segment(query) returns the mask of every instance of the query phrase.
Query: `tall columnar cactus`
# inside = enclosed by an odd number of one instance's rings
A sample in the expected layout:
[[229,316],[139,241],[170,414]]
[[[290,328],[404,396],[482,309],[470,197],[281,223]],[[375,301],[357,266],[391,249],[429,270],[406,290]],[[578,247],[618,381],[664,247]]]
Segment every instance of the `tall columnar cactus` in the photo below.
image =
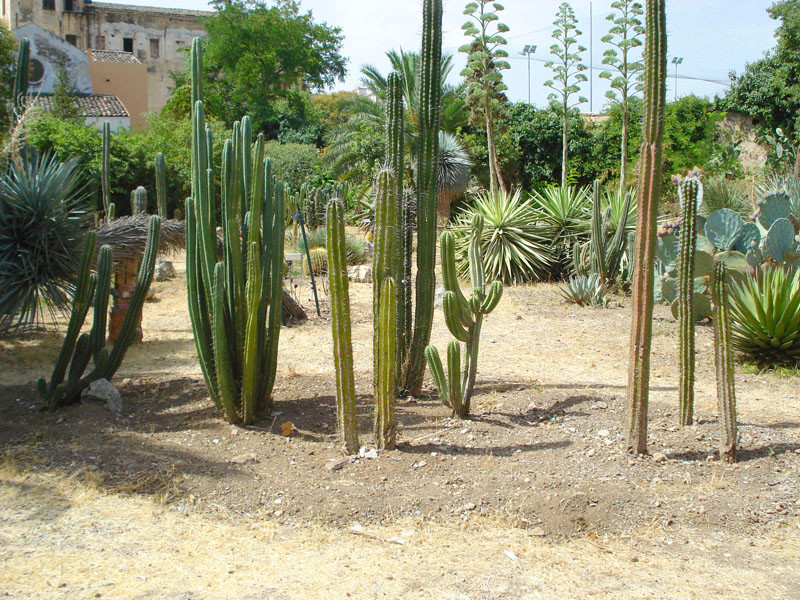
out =
[[405,387],[411,395],[418,396],[421,390],[425,367],[424,351],[430,339],[432,325],[435,288],[436,218],[438,178],[438,150],[441,98],[442,0],[424,0],[418,114],[419,125],[417,171],[417,271],[415,297],[415,314],[413,335],[405,378]]
[[167,190],[166,163],[163,153],[158,152],[155,157],[155,176],[156,184],[157,206],[159,216],[163,219],[168,219],[168,213]]
[[326,224],[328,267],[328,276],[331,299],[332,324],[337,395],[337,410],[339,429],[346,454],[353,454],[359,451],[352,343],[344,225],[344,207],[339,199],[333,199],[328,204],[326,216]]
[[694,299],[694,274],[696,239],[696,221],[698,198],[702,198],[702,186],[699,177],[691,175],[678,184],[678,192],[681,205],[681,218],[680,241],[678,264],[678,299],[680,374],[679,397],[679,419],[682,426],[691,425],[693,416],[695,370],[695,322]]
[[[111,379],[119,367],[129,346],[136,340],[141,311],[152,281],[159,241],[161,219],[154,215],[150,220],[146,245],[132,298],[119,335],[110,351],[105,346],[106,319],[112,267],[112,255],[110,246],[103,246],[98,254],[97,273],[90,273],[91,263],[96,247],[96,232],[89,232],[86,236],[71,313],[64,341],[49,382],[42,378],[38,381],[39,394],[50,409],[77,401],[83,390],[98,379]],[[93,324],[89,333],[79,334],[90,306],[93,306]],[[90,359],[93,359],[93,369],[84,375]]]
[[29,58],[30,54],[28,37],[20,39],[15,74],[13,93],[14,116],[17,120],[24,112],[29,79]]
[[395,414],[396,380],[396,285],[394,279],[390,276],[384,278],[380,291],[380,311],[378,328],[375,400],[375,432],[377,448],[388,449],[394,448],[396,441],[396,423]]
[[411,283],[410,278],[412,233],[404,199],[404,131],[403,78],[399,72],[393,71],[387,78],[387,94],[385,156],[386,165],[394,172],[394,186],[392,198],[396,215],[395,236],[395,256],[392,275],[397,285],[397,338],[396,342],[397,360],[396,373],[401,374],[407,356],[411,332]]
[[374,251],[372,277],[373,281],[373,329],[374,383],[377,390],[378,366],[378,357],[379,321],[383,313],[380,309],[382,282],[388,277],[396,277],[398,261],[397,248],[397,234],[398,208],[395,195],[396,191],[395,176],[391,169],[383,169],[378,173],[376,185],[374,240]]
[[638,188],[638,219],[635,243],[632,320],[626,418],[627,445],[630,452],[643,455],[647,450],[647,415],[648,411],[654,282],[654,266],[658,204],[661,190],[664,122],[664,109],[666,102],[667,35],[666,26],[666,0],[646,0],[646,35],[644,55],[644,113]]
[[456,416],[463,418],[469,414],[477,370],[477,362],[481,329],[484,315],[489,314],[497,305],[503,293],[503,284],[499,281],[492,282],[487,294],[485,287],[484,265],[480,244],[483,227],[483,216],[476,214],[473,218],[468,256],[472,293],[469,299],[464,296],[458,282],[455,261],[455,247],[453,235],[449,232],[444,232],[441,237],[442,270],[446,290],[443,301],[445,320],[448,328],[457,341],[466,343],[465,368],[461,377],[457,377],[460,360],[460,349],[451,342],[448,348],[448,379],[445,378],[440,357],[434,345],[427,346],[425,354],[443,403],[452,409]]
[[134,215],[145,214],[147,213],[148,205],[148,197],[146,188],[139,186],[132,192],[132,211]]
[[721,460],[731,463],[736,462],[737,438],[736,408],[734,374],[734,364],[730,341],[730,327],[727,282],[728,278],[726,263],[720,261],[715,265],[712,286],[712,293],[714,318],[715,360],[719,417],[721,428],[720,455]]
[[[285,215],[283,183],[273,179],[269,159],[264,159],[264,136],[259,136],[253,149],[248,116],[233,126],[233,138],[224,142],[219,194],[214,191],[216,180],[212,165],[213,148],[210,129],[205,122],[199,75],[202,71],[200,42],[196,37],[192,45],[193,98],[198,98],[193,107],[192,158],[192,196],[186,203],[187,284],[190,314],[198,357],[212,399],[230,423],[252,423],[256,410],[269,405],[275,380],[282,305],[282,282]],[[221,258],[218,254],[217,208],[222,216]]]
[[110,125],[106,120],[102,127],[102,134],[103,138],[102,145],[101,184],[104,214],[107,221],[112,220],[115,209],[112,205],[110,198],[110,140],[111,134],[110,129]]

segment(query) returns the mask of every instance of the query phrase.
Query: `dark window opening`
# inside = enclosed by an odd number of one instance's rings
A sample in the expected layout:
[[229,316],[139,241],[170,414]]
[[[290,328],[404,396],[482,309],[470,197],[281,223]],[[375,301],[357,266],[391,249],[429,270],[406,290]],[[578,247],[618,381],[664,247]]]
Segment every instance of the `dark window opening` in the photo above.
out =
[[106,48],[105,40],[105,36],[99,35],[95,37],[95,49],[100,50],[105,50]]
[[134,42],[133,38],[123,38],[123,51],[133,53],[133,42]]
[[64,4],[63,4],[65,13],[66,12],[71,12],[75,9],[74,8],[73,0],[64,0]]
[[42,0],[42,8],[45,10],[55,10],[55,0]]
[[36,84],[40,83],[44,77],[44,67],[41,61],[35,58],[31,58],[29,62],[29,84]]
[[65,36],[67,42],[74,46],[77,46],[77,36],[72,34],[68,34]]
[[150,55],[151,59],[158,59],[160,54],[160,50],[159,39],[154,39],[150,38]]

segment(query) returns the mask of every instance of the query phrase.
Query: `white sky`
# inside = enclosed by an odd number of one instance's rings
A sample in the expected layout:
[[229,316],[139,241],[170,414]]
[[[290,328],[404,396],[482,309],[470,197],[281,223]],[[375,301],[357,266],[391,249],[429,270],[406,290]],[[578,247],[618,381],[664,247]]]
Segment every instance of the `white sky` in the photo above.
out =
[[[759,58],[774,45],[775,22],[765,12],[773,0],[668,0],[669,57],[679,56],[685,59],[679,68],[677,85],[679,95],[690,93],[711,96],[724,93],[724,85],[688,79],[695,78],[726,82],[729,70],[741,71],[746,63]],[[387,74],[389,65],[384,53],[390,49],[418,50],[420,44],[421,0],[301,0],[302,9],[313,11],[315,20],[341,27],[344,35],[343,54],[349,59],[347,80],[335,88],[349,90],[359,86],[360,66],[366,63],[374,64]],[[551,74],[544,66],[549,54],[553,18],[561,0],[505,0],[501,19],[511,28],[507,36],[512,68],[504,73],[510,100],[528,100],[527,60],[519,54],[526,43],[539,47],[531,62],[531,101],[540,106],[546,103],[548,90],[541,85]],[[610,25],[605,19],[612,0],[573,0],[572,5],[580,22],[582,45],[589,47],[590,4],[592,9],[594,74],[592,95],[594,112],[600,110],[605,102],[606,81],[598,78],[604,47],[600,40]],[[444,0],[444,50],[454,53],[466,41],[460,28],[465,19],[462,13],[466,0]],[[129,3],[146,5],[159,4],[180,8],[207,9],[204,0],[130,0]],[[674,70],[671,65],[667,91],[671,98],[674,94]],[[452,80],[456,80],[464,59],[458,59]],[[581,91],[584,96],[590,96],[587,82]],[[587,50],[584,60],[588,67],[590,54]],[[580,109],[588,111],[588,103]]]

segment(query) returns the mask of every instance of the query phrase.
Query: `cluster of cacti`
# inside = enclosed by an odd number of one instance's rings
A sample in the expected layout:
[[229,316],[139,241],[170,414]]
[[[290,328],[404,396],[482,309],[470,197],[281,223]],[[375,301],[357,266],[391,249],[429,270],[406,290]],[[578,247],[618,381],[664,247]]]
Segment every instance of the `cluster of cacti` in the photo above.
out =
[[24,37],[20,39],[15,72],[15,77],[13,91],[13,97],[14,117],[16,121],[21,116],[25,108],[29,77],[29,58],[30,54],[29,47],[29,39]]
[[339,429],[346,453],[353,454],[359,450],[353,360],[347,266],[345,251],[344,208],[339,200],[334,199],[329,202],[326,215],[327,245],[329,272],[328,277],[331,300],[331,309],[337,396],[337,410]]
[[721,427],[720,454],[720,459],[728,463],[736,462],[737,432],[733,353],[731,349],[727,283],[727,268],[724,262],[715,264],[712,290],[714,317],[715,360],[719,418]]
[[416,188],[417,198],[417,267],[413,332],[404,379],[404,388],[414,396],[420,396],[426,361],[425,349],[429,343],[432,325],[435,288],[436,218],[438,181],[438,152],[441,99],[442,9],[442,0],[423,0],[423,23],[419,86],[417,176]]
[[[101,180],[102,196],[104,213],[106,221],[111,221],[115,216],[115,204],[111,202],[110,197],[110,138],[111,136],[110,125],[106,120],[102,127],[102,151]],[[166,218],[163,214],[159,216]]]
[[[499,281],[492,282],[487,293],[485,286],[484,266],[480,243],[483,226],[483,216],[475,214],[473,218],[468,260],[470,265],[471,295],[468,300],[461,291],[456,272],[454,238],[450,232],[444,232],[441,237],[442,268],[445,290],[443,305],[446,325],[457,341],[448,345],[448,375],[446,379],[437,349],[432,345],[426,346],[425,355],[443,402],[453,410],[454,415],[463,418],[468,415],[476,376],[480,335],[484,316],[494,310],[502,296],[503,284]],[[465,364],[463,374],[460,370],[460,349],[457,342],[465,342]]]
[[301,211],[305,225],[312,230],[324,225],[328,202],[334,198],[346,198],[346,189],[344,184],[334,182],[317,189],[305,183],[290,197],[291,211]]
[[[98,379],[111,379],[121,363],[128,348],[135,340],[142,309],[153,275],[158,247],[161,221],[159,217],[152,216],[149,223],[147,243],[137,278],[135,289],[119,335],[110,351],[106,347],[105,339],[112,266],[112,254],[110,246],[103,246],[98,253],[96,273],[91,273],[91,263],[95,256],[97,235],[94,231],[87,233],[84,246],[71,313],[64,341],[56,362],[49,383],[43,378],[38,381],[38,391],[49,409],[77,401],[83,390]],[[93,323],[89,333],[80,333],[90,307],[93,307]],[[91,358],[93,362],[93,369],[84,375]]]
[[679,182],[678,193],[681,206],[681,223],[678,274],[679,350],[680,373],[679,394],[679,420],[681,425],[691,425],[693,415],[695,362],[694,269],[695,263],[696,229],[696,218],[698,206],[702,201],[702,184],[698,175],[691,174]]
[[644,54],[644,95],[643,134],[640,155],[638,190],[638,219],[635,242],[632,321],[626,419],[626,433],[628,450],[636,454],[645,454],[647,447],[647,417],[649,397],[650,363],[654,285],[654,264],[656,244],[656,228],[660,195],[665,115],[667,62],[666,0],[646,0],[646,34]]
[[[214,191],[216,182],[212,161],[212,141],[210,129],[205,123],[201,82],[202,46],[198,37],[192,43],[192,197],[186,201],[186,272],[190,314],[198,357],[211,398],[230,423],[251,423],[257,410],[269,404],[275,379],[281,318],[285,217],[283,184],[272,177],[269,159],[265,159],[264,137],[260,134],[253,148],[250,120],[246,117],[233,125],[233,139],[226,140],[223,147],[219,194]],[[218,256],[217,207],[221,215],[221,260]]]
[[158,152],[155,157],[155,173],[157,204],[158,215],[163,219],[168,219],[168,213],[167,189],[166,168],[166,163],[163,153]]
[[138,186],[131,194],[131,209],[133,214],[136,215],[147,214],[148,208],[148,196],[146,188],[142,186]]

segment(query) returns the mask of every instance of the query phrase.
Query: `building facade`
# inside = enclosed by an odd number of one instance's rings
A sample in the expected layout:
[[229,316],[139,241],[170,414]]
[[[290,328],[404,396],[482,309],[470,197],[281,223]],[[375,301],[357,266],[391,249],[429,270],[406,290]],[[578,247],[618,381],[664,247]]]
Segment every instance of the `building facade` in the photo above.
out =
[[173,83],[170,73],[184,70],[186,63],[186,53],[193,37],[205,35],[200,18],[209,16],[212,12],[135,6],[95,2],[88,0],[0,0],[0,17],[12,31],[28,23],[33,23],[49,31],[80,50],[114,51],[131,53],[145,68],[147,75],[146,100],[147,110],[153,112],[162,108],[169,96]]

